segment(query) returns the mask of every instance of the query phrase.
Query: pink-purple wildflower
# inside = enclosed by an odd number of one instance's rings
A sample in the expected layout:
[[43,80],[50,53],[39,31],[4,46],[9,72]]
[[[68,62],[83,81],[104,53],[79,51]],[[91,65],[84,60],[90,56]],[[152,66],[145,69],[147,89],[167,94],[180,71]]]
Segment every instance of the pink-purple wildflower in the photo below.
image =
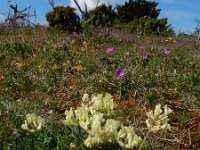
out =
[[74,36],[77,36],[79,34],[76,32],[72,32],[73,37]]
[[143,52],[142,55],[143,59],[146,60],[147,60],[148,57],[146,52]]
[[163,54],[168,55],[172,52],[171,51],[166,49],[165,48],[162,52]]
[[139,49],[143,49],[142,50],[146,48],[144,47],[146,46],[143,45],[139,46]]
[[111,53],[114,49],[115,48],[110,47],[109,46],[106,50],[107,53]]
[[68,36],[68,37],[65,38],[65,39],[69,44],[72,40],[72,38]]
[[125,71],[123,70],[116,70],[116,76],[121,77],[125,75]]

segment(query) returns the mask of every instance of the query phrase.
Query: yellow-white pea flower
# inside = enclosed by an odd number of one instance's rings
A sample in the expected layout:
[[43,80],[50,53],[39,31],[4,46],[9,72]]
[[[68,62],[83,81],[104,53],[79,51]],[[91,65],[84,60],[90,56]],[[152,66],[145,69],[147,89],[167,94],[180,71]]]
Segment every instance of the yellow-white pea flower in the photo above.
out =
[[91,121],[88,117],[85,121],[79,121],[79,126],[86,131],[90,130],[89,129],[90,123],[91,125]]
[[120,127],[121,124],[120,121],[117,121],[113,119],[107,119],[105,125],[104,126],[104,130],[107,132],[113,132],[113,133],[117,132],[117,131]]
[[[92,98],[93,105],[92,106],[94,109],[99,110],[99,111],[103,109],[103,103],[101,98],[100,100],[100,96],[99,94],[97,98],[96,96]],[[101,95],[102,95],[102,94],[101,93]]]
[[111,114],[113,111],[114,107],[114,103],[111,95],[107,93],[106,93],[102,100],[103,100],[103,106],[106,111],[108,115],[112,115]]
[[89,108],[87,106],[83,105],[82,107],[78,107],[75,111],[76,118],[80,121],[84,121],[89,117],[88,112],[89,114]]
[[45,121],[42,117],[38,116],[35,116],[37,115],[33,113],[31,114],[27,114],[26,117],[25,123],[21,125],[21,128],[30,132],[33,132],[41,130],[41,128],[45,125]]
[[68,111],[67,109],[65,112],[66,117],[63,123],[66,125],[73,126],[78,126],[78,121],[72,108]]
[[105,95],[101,94],[96,95],[98,96],[93,96],[91,101],[92,105],[91,107],[92,107],[98,111],[102,112],[109,116],[110,115],[112,114],[114,107],[114,103],[111,95],[107,93]]
[[102,127],[101,125],[104,120],[103,118],[103,114],[99,113],[100,114],[96,114],[92,117],[91,118],[91,131],[94,133],[99,133]]
[[131,126],[123,127],[123,125],[121,129],[118,133],[117,141],[120,146],[124,148],[130,149],[134,149],[133,148],[138,146],[142,141],[142,139],[136,134],[135,133],[134,128]]
[[117,139],[122,139],[126,137],[126,130],[122,124],[121,125],[121,129],[118,131],[116,139],[119,140]]
[[89,136],[88,136],[86,140],[84,142],[85,146],[91,148],[94,143],[93,137]]
[[88,130],[88,126],[89,126],[91,122],[89,117],[91,117],[89,115],[90,111],[88,107],[84,105],[82,107],[78,107],[76,111],[75,109],[75,114],[78,121],[79,126],[85,130]]
[[120,121],[117,121],[113,119],[108,119],[103,127],[103,133],[102,133],[106,141],[113,142],[111,141],[115,140],[115,137],[117,137],[117,133],[119,128],[120,128],[121,124]]
[[103,141],[100,136],[99,137],[97,133],[96,135],[92,136],[89,135],[85,141],[84,142],[85,146],[91,148],[93,145],[98,144],[102,144],[103,142]]
[[[79,107],[73,111],[72,108],[68,111],[65,112],[66,118],[67,119],[63,122],[67,125],[74,126],[79,126],[87,132],[88,136],[84,143],[86,147],[92,148],[92,146],[108,142],[116,142],[123,148],[128,149],[132,149],[139,146],[139,144],[143,144],[141,137],[136,134],[133,126],[125,126],[119,121],[112,119],[107,118],[114,112],[114,103],[111,95],[107,93],[105,94],[101,94],[93,95],[90,99],[87,93],[82,98],[81,107]],[[149,131],[148,133],[166,129],[170,127],[168,123],[169,119],[168,120],[168,115],[173,111],[167,107],[167,105],[164,106],[164,109],[161,109],[161,105],[157,105],[154,111],[150,111],[148,114],[148,118],[146,121],[147,127]]]
[[167,107],[167,105],[164,106],[164,112],[162,111],[161,106],[159,103],[157,106],[156,104],[155,112],[151,111],[147,114],[148,118],[146,121],[147,127],[150,132],[156,132],[160,130],[169,129],[170,127],[170,125],[168,123],[169,120],[168,115],[173,111]]
[[89,101],[89,95],[88,94],[84,94],[82,98],[82,104],[87,104]]

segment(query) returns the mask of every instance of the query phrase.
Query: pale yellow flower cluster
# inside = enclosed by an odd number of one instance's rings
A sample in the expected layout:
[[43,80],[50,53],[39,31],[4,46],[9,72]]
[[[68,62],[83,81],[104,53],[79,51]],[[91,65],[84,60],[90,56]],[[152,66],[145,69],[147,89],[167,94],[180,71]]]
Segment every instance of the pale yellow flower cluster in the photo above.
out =
[[140,137],[136,134],[132,134],[135,133],[133,126],[122,126],[119,132],[118,133],[117,137],[117,141],[120,146],[125,148],[127,149],[131,149],[135,147],[139,146],[139,145],[142,141],[141,137]]
[[171,37],[167,39],[166,38],[165,42],[171,42],[176,43],[176,40],[173,40]]
[[45,121],[42,117],[38,116],[35,116],[37,115],[33,113],[31,114],[27,114],[26,117],[25,123],[21,125],[21,128],[30,132],[34,132],[40,130],[41,130],[41,128],[45,125]]
[[111,95],[107,93],[106,93],[104,97],[103,94],[98,94],[97,96],[93,96],[91,101],[90,106],[91,104],[93,108],[99,112],[101,112],[109,116],[110,115],[113,113],[114,105],[114,103]]
[[151,111],[146,115],[148,115],[148,119],[146,121],[147,127],[150,132],[156,132],[160,130],[170,129],[170,124],[168,124],[169,119],[168,116],[172,111],[172,110],[167,107],[167,105],[164,106],[164,112],[161,108],[161,106],[159,103],[157,106],[156,104],[155,112]]
[[[128,149],[132,149],[140,146],[139,150],[141,149],[149,133],[158,131],[168,129],[170,128],[168,115],[173,111],[167,107],[167,105],[164,106],[164,109],[162,109],[160,104],[156,105],[155,110],[151,111],[147,114],[148,118],[146,121],[148,132],[144,140],[136,134],[133,126],[125,126],[119,121],[110,118],[108,117],[114,113],[114,103],[111,95],[107,93],[103,94],[93,95],[90,99],[88,94],[85,94],[82,98],[81,108],[80,106],[75,110],[71,109],[65,111],[66,118],[63,123],[70,126],[78,126],[85,130],[88,135],[84,142],[85,146],[90,148],[95,145],[96,145],[108,142],[114,142],[119,144],[123,148]],[[26,117],[25,123],[21,125],[21,128],[30,132],[34,132],[40,130],[45,124],[45,120],[41,117],[34,114],[27,114]],[[74,145],[70,144],[70,148]]]
[[113,112],[114,107],[114,103],[111,95],[107,93],[105,95],[103,94],[99,94],[96,96],[92,96],[90,100],[89,95],[85,94],[82,98],[82,102],[81,107],[79,107],[75,110],[70,109],[70,110],[65,112],[66,118],[64,122],[64,124],[71,126],[79,126],[85,130],[88,134],[88,136],[84,143],[86,146],[91,148],[92,146],[97,144],[101,144],[105,142],[117,142],[120,146],[124,148],[131,149],[139,145],[142,141],[142,140],[135,132],[133,127],[131,126],[125,126],[120,122],[113,119],[105,119],[105,115],[107,117],[111,115]]

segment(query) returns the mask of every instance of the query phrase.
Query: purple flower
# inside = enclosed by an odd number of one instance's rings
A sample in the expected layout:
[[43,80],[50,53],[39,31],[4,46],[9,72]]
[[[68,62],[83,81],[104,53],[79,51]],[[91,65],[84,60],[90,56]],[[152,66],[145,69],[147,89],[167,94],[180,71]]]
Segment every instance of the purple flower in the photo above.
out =
[[144,60],[147,60],[148,56],[146,52],[145,51],[141,51],[140,53],[141,57],[143,57]]
[[171,53],[171,51],[166,49],[165,49],[161,52],[166,55],[167,55]]
[[108,53],[110,53],[115,49],[111,47],[107,48],[106,51]]
[[65,40],[70,43],[72,41],[71,37],[66,37]]
[[199,55],[195,58],[200,59],[200,55]]
[[142,56],[144,60],[147,60],[148,57],[146,52],[143,52]]
[[143,45],[139,46],[139,49],[144,49],[145,47],[146,46]]
[[72,32],[73,37],[74,36],[77,36],[79,34],[76,32]]
[[116,70],[116,76],[121,77],[125,75],[125,71],[123,70]]

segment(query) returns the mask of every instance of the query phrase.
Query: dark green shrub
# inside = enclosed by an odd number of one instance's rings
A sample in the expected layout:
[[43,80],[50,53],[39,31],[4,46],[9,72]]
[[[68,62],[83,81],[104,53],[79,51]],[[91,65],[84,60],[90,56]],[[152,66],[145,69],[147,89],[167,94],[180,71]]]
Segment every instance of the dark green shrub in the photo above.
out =
[[126,30],[130,32],[134,32],[142,34],[148,34],[165,35],[167,35],[165,36],[174,34],[174,32],[170,24],[169,26],[168,23],[167,18],[158,19],[158,17],[160,13],[160,9],[158,9],[156,8],[158,4],[159,3],[151,1],[143,0],[138,0],[132,1],[134,0],[129,0],[129,2],[125,2],[125,3],[126,4],[117,6],[117,19],[120,20],[121,25],[124,30]]
[[121,21],[123,23],[127,23],[132,21],[136,18],[140,18],[145,16],[149,16],[149,17],[154,19],[158,17],[161,10],[156,8],[158,4],[157,2],[153,2],[144,0],[138,0],[132,1],[134,0],[129,0],[129,2],[125,2],[125,4],[123,5],[118,5],[117,8],[117,16]]
[[132,21],[124,25],[123,24],[123,29],[130,32],[134,33],[149,34],[161,35],[165,35],[165,36],[174,34],[174,32],[171,26],[172,25],[168,25],[167,18],[157,19],[152,19],[148,17],[143,17],[138,19],[136,18]]
[[140,29],[140,25],[139,27],[140,24],[139,19],[135,18],[134,20],[128,23],[124,26],[124,30],[130,31],[130,32],[134,33],[139,31]]
[[107,6],[104,4],[101,5],[96,8],[97,9],[92,10],[87,13],[87,17],[90,19],[88,20],[89,24],[91,24],[97,26],[110,26],[114,23],[113,22],[116,18],[116,14],[112,8],[112,6],[111,5]]
[[46,14],[46,18],[49,23],[49,26],[58,29],[60,29],[68,31],[69,33],[76,32],[80,32],[81,30],[80,18],[78,16],[75,12],[75,9],[68,6],[66,7],[62,6],[58,6],[53,9],[53,11],[51,11]]

